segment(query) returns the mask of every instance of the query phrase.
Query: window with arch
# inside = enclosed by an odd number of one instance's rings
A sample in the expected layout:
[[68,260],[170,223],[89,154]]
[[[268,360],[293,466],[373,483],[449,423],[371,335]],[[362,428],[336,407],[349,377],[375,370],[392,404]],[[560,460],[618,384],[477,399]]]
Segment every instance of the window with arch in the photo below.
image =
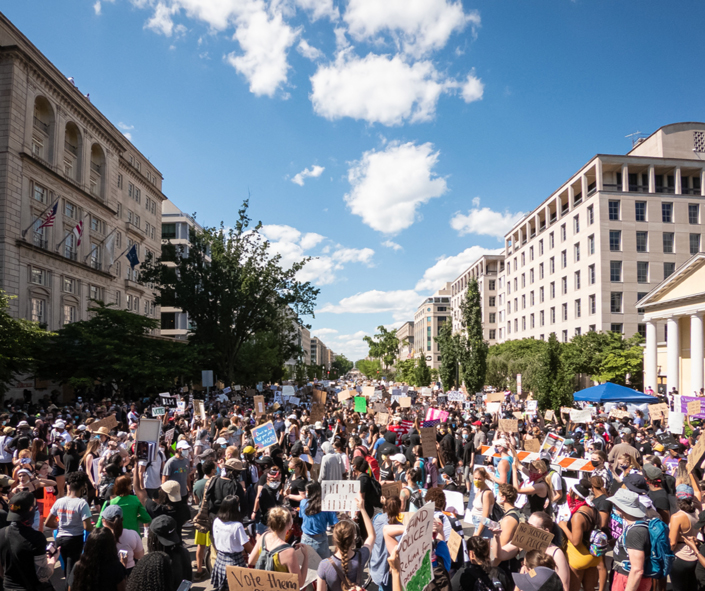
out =
[[46,162],[52,165],[54,158],[52,147],[54,142],[55,126],[55,120],[54,109],[46,98],[42,96],[36,96],[34,104],[33,121],[31,145],[32,155],[37,158]]
[[106,164],[105,153],[99,144],[94,143],[91,148],[90,174],[89,183],[89,190],[92,195],[99,199],[104,200],[105,196],[105,190]]

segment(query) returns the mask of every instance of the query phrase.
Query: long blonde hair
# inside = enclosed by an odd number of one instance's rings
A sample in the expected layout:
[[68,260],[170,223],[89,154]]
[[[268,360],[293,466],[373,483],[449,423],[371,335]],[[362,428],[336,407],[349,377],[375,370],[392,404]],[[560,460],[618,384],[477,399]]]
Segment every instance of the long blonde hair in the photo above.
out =
[[553,487],[551,482],[551,478],[549,477],[548,468],[546,464],[543,460],[535,460],[530,463],[530,466],[536,471],[542,474],[541,478],[537,481],[543,481],[547,487],[547,498],[552,501],[554,493]]

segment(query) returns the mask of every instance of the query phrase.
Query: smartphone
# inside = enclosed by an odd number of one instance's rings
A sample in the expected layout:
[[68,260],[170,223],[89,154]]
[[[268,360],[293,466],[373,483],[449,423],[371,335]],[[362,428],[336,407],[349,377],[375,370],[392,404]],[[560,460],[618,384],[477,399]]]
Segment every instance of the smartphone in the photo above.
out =
[[491,529],[500,529],[500,525],[499,523],[488,518],[484,518],[484,523],[485,527],[487,527]]
[[192,585],[192,581],[182,580],[182,582],[178,588],[177,591],[189,591]]
[[53,556],[56,552],[57,551],[55,547],[54,542],[50,542],[46,547],[46,552],[49,556]]
[[128,551],[123,549],[122,549],[118,551],[118,552],[120,559],[127,558],[128,554]]

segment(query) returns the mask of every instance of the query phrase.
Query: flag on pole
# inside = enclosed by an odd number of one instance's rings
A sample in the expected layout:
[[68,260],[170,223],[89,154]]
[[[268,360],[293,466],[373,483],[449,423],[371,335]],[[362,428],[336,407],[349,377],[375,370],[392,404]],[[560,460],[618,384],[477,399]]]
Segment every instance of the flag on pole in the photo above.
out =
[[76,247],[80,246],[81,243],[81,239],[83,231],[83,222],[82,220],[78,222],[78,224],[73,228],[72,232],[76,237],[77,238],[77,242]]
[[52,227],[54,223],[57,211],[58,205],[58,200],[48,213],[42,224],[36,229],[38,230],[47,227]]
[[114,252],[116,232],[113,232],[106,238],[104,243],[105,247],[105,251],[107,258],[109,267],[113,265],[115,259]]
[[137,253],[137,245],[134,243],[127,253],[126,257],[130,264],[133,270],[140,262]]

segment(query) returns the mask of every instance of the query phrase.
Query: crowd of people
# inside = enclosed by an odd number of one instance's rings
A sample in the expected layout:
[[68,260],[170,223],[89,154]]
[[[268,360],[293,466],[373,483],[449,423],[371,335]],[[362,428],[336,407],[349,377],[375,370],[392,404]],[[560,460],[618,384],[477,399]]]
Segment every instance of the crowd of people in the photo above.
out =
[[[209,582],[216,591],[226,590],[228,565],[295,574],[302,589],[311,583],[317,591],[346,591],[375,585],[383,591],[401,591],[399,542],[411,514],[433,504],[433,591],[606,591],[705,590],[703,486],[698,425],[688,421],[684,434],[670,433],[665,416],[650,421],[648,408],[616,407],[613,414],[596,404],[590,422],[575,424],[567,418],[538,412],[536,405],[509,392],[491,414],[481,396],[450,400],[442,391],[404,392],[405,402],[383,383],[377,385],[363,412],[355,412],[353,399],[339,401],[335,390],[356,386],[330,383],[326,397],[313,404],[311,388],[298,392],[294,406],[274,388],[261,388],[266,408],[256,413],[253,398],[230,392],[205,400],[184,394],[182,405],[159,416],[161,436],[146,456],[137,446],[139,424],[164,402],[158,397],[133,403],[79,400],[67,405],[6,402],[0,448],[0,561],[4,590],[50,590],[56,568],[62,569],[60,587],[75,591],[176,591],[183,582]],[[355,511],[323,511],[323,481],[359,480]],[[539,548],[527,548],[515,535],[522,523],[553,535]],[[272,421],[276,443],[260,449],[252,429]],[[192,532],[196,550],[193,562],[185,541]],[[422,429],[431,427],[436,441],[422,441]],[[587,460],[571,472],[571,459]],[[429,419],[429,409],[442,413],[442,418]],[[514,419],[515,428],[509,428],[501,419]]]

